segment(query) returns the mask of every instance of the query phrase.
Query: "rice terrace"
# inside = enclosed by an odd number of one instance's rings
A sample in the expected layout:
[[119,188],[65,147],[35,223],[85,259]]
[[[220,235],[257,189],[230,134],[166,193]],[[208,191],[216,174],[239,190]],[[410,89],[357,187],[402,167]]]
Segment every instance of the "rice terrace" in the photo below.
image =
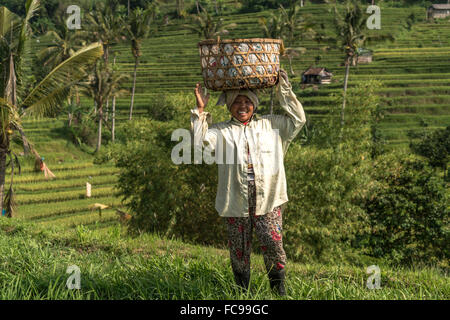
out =
[[[450,2],[417,0],[322,0],[0,0],[0,186],[2,214],[0,218],[0,299],[5,300],[336,300],[446,300],[450,299],[449,263],[450,41]],[[265,121],[286,121],[280,135],[292,127],[296,133],[283,140],[284,164],[288,202],[280,204],[278,228],[265,245],[257,209],[271,197],[262,195],[256,159],[243,167],[246,193],[249,176],[255,169],[256,198],[255,228],[246,239],[251,254],[251,278],[238,275],[234,269],[242,255],[250,261],[240,250],[234,259],[232,235],[242,236],[244,223],[233,232],[233,223],[245,217],[217,214],[238,207],[240,195],[221,184],[228,171],[240,166],[200,163],[174,163],[180,141],[173,133],[179,128],[188,133],[216,123],[234,123],[233,130]],[[269,272],[267,246],[282,239],[286,260],[275,263],[283,277]],[[272,154],[269,140],[261,142],[262,160]],[[226,90],[241,90],[231,100]],[[251,212],[250,200],[241,205]],[[269,192],[279,192],[279,187],[268,187]],[[266,212],[278,210],[274,203]],[[237,112],[233,106],[242,100]]]

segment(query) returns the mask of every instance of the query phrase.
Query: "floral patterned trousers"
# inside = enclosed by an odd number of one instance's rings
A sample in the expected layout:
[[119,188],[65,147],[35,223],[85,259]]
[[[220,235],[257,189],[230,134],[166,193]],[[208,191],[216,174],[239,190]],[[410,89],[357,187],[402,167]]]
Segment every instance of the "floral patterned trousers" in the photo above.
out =
[[253,229],[255,229],[256,234],[263,253],[264,261],[268,273],[284,269],[286,264],[286,257],[282,242],[282,220],[281,207],[276,207],[270,212],[263,215],[255,215],[256,199],[256,192],[255,181],[248,181],[249,199],[249,216],[245,217],[227,217],[226,219],[228,234],[228,243],[232,268],[234,273],[247,274],[250,272],[250,259]]

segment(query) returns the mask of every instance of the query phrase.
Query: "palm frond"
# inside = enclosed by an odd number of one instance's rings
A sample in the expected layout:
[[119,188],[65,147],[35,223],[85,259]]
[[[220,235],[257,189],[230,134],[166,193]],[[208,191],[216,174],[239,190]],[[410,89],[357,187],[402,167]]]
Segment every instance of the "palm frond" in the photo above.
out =
[[32,107],[24,109],[24,114],[32,115],[36,117],[47,116],[52,116],[56,113],[62,109],[64,100],[69,96],[71,90],[71,86],[65,86],[60,88],[53,90],[46,95],[42,95],[41,99],[33,103]]
[[10,186],[4,198],[3,206],[3,210],[5,210],[5,216],[9,218],[11,218],[15,216],[17,209],[17,203],[15,199],[15,195],[12,184]]
[[191,15],[190,24],[184,25],[184,27],[196,33],[201,37],[205,39],[212,39],[220,35],[228,34],[229,30],[237,27],[237,23],[226,23],[225,25],[223,18],[214,18],[206,9],[202,8],[202,13],[195,15]]
[[17,108],[4,98],[0,98],[0,131],[1,139],[5,139],[7,135],[7,130],[13,128],[20,127],[20,117],[17,111]]
[[7,101],[9,101],[12,105],[16,105],[17,101],[17,84],[16,71],[15,71],[13,55],[11,54],[10,53],[9,65],[8,78],[6,84],[5,90],[5,94],[4,94]]
[[26,15],[22,22],[21,31],[20,31],[18,48],[17,51],[18,56],[21,57],[24,52],[29,31],[29,23],[31,19],[34,15],[38,9],[40,5],[40,0],[27,0],[26,4],[25,5],[26,11]]
[[58,107],[58,104],[62,102],[66,98],[68,91],[63,88],[70,88],[70,86],[86,76],[86,69],[94,64],[96,60],[103,55],[102,43],[94,43],[79,50],[71,57],[60,64],[49,73],[30,93],[24,100],[21,105],[22,108],[26,108],[26,113],[34,115],[42,115],[46,113],[50,110]]
[[[19,20],[20,22],[19,17],[10,11],[5,7],[0,7],[0,38],[9,38],[11,34],[12,31],[13,35],[14,35],[18,34],[16,32],[18,27],[20,27]],[[12,26],[13,30],[10,30]]]

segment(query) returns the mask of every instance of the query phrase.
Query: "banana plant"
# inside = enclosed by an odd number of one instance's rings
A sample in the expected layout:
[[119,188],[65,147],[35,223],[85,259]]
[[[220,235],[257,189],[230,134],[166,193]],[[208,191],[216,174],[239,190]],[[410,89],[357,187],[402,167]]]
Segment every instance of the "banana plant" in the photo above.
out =
[[[1,63],[0,72],[0,210],[2,214],[10,217],[14,215],[16,208],[14,198],[13,186],[14,164],[17,164],[17,156],[12,152],[10,143],[15,134],[25,144],[29,146],[36,160],[43,161],[31,142],[25,136],[21,121],[25,116],[44,116],[59,109],[66,99],[72,86],[85,76],[88,70],[103,53],[102,44],[96,43],[86,46],[76,52],[72,56],[55,67],[38,83],[30,88],[25,85],[27,77],[23,68],[23,62],[29,51],[29,40],[32,33],[29,22],[39,8],[40,0],[27,0],[25,4],[25,17],[19,17],[4,7],[0,7],[0,59]],[[5,197],[4,191],[7,165],[11,166],[11,182]],[[7,157],[11,160],[7,164]]]

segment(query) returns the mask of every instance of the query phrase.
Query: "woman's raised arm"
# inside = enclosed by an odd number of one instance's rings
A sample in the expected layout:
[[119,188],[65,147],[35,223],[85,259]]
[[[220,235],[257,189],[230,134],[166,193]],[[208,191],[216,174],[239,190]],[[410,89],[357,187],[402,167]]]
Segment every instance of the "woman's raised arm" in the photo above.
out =
[[191,131],[193,135],[193,140],[195,148],[197,152],[201,150],[203,146],[209,146],[213,151],[215,148],[217,137],[215,130],[209,130],[209,126],[212,125],[212,115],[208,112],[204,112],[205,107],[206,107],[210,97],[209,93],[205,96],[202,91],[202,86],[198,83],[197,83],[194,91],[197,102],[197,108],[191,110]]

